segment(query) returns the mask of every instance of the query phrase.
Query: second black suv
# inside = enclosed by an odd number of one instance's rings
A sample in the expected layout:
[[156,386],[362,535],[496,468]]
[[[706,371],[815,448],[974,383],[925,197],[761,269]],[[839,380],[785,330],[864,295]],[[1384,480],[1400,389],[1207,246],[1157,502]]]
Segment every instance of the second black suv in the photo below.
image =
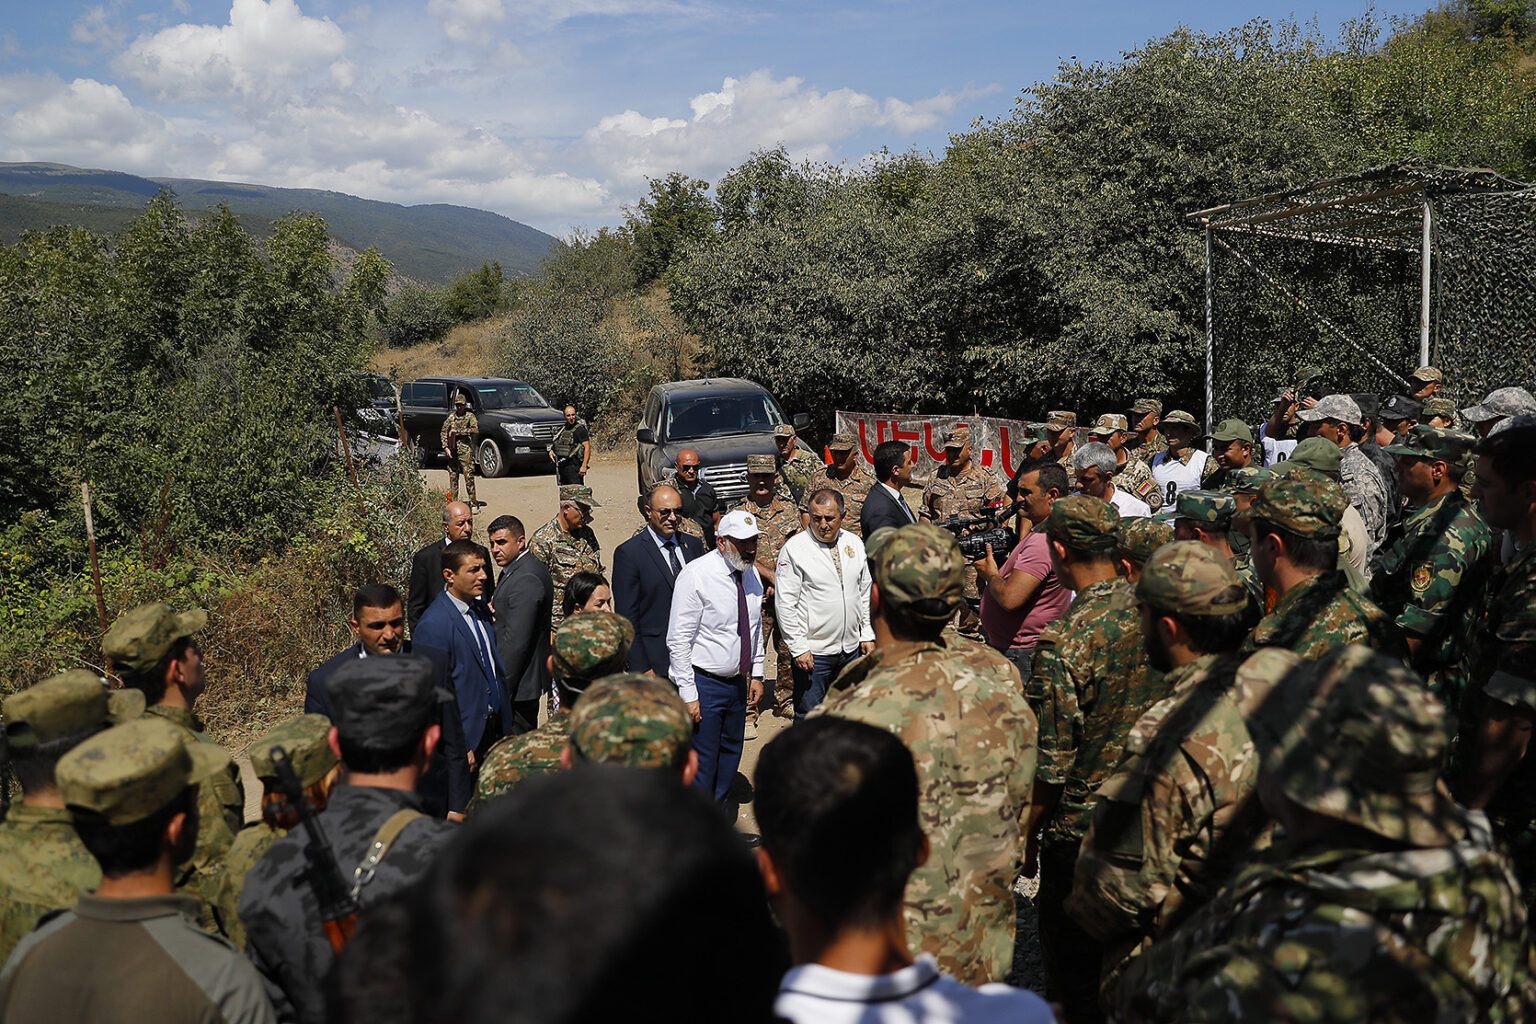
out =
[[462,392],[467,396],[469,410],[477,416],[479,436],[474,453],[479,473],[486,477],[501,477],[511,465],[550,465],[547,453],[549,442],[564,424],[563,412],[552,407],[530,384],[510,379],[489,377],[420,377],[401,387],[401,407],[407,433],[418,448],[423,466],[441,456],[441,425],[451,410],[455,393]]

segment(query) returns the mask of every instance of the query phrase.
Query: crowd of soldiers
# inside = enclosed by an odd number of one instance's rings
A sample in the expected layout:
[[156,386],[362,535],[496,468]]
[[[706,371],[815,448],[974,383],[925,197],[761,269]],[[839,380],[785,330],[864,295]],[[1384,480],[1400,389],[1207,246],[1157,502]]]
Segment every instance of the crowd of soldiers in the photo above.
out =
[[[1527,756],[1536,702],[1536,398],[1504,387],[1467,409],[1448,405],[1438,369],[1420,367],[1411,394],[1307,394],[1312,375],[1278,394],[1266,423],[1226,419],[1205,436],[1193,416],[1146,397],[1080,431],[1073,411],[1051,411],[1007,480],[979,463],[963,423],[944,433],[945,460],[912,510],[901,493],[911,456],[877,451],[871,476],[851,435],[834,435],[824,464],[781,425],[777,455],[752,456],[742,508],[760,524],[755,567],[770,594],[779,549],[808,523],[806,498],[829,486],[843,496],[850,531],[875,487],[887,487],[904,517],[865,536],[874,649],[841,671],[823,701],[762,751],[760,847],[721,841],[729,820],[684,794],[698,769],[690,711],[664,674],[630,672],[635,624],[584,599],[553,618],[548,660],[560,714],[488,748],[464,815],[435,814],[418,795],[444,737],[440,670],[426,657],[367,644],[325,679],[328,715],[300,715],[251,743],[248,757],[263,786],[260,821],[246,826],[240,775],[194,715],[207,676],[197,638],[207,616],[153,604],[122,615],[103,642],[121,686],[75,669],[5,699],[6,755],[21,792],[0,831],[0,1017],[29,1020],[588,1020],[652,1007],[680,1020],[1047,1020],[1053,1012],[998,984],[1014,977],[1018,893],[1033,876],[1048,995],[1062,1021],[1536,1020],[1536,955],[1528,925],[1536,900],[1536,759]],[[528,543],[562,592],[579,574],[603,572],[586,486],[562,483],[560,511]],[[674,478],[684,529],[710,541],[725,511],[685,450]],[[1009,519],[1021,529],[1016,551],[962,557],[958,523]],[[781,642],[776,706],[785,706],[788,656]]]

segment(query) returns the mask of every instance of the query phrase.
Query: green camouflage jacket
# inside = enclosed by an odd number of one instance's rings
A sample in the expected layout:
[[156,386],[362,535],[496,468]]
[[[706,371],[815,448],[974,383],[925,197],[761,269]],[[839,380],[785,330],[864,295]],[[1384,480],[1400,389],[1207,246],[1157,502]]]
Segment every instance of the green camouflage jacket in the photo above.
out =
[[456,432],[458,445],[460,450],[472,448],[474,435],[478,433],[478,422],[474,413],[467,411],[463,414],[450,413],[445,419],[440,430],[440,440],[444,449],[448,447],[450,434]]
[[[1519,551],[1509,564],[1497,568],[1491,578],[1473,630],[1469,697],[1484,697],[1536,713],[1536,542]],[[1505,839],[1530,828],[1536,817],[1536,750],[1525,755],[1490,803],[1488,810]],[[1516,845],[1517,866],[1521,869],[1528,889],[1536,890],[1536,837],[1528,837]],[[1483,700],[1469,699],[1462,707],[1461,729],[1468,730],[1474,723],[1468,716],[1483,706]]]
[[1370,598],[1411,638],[1419,638],[1423,643],[1414,665],[1432,689],[1449,708],[1457,706],[1465,686],[1471,620],[1496,559],[1494,535],[1475,508],[1456,490],[1405,516],[1402,536],[1372,563]]
[[226,936],[238,947],[244,949],[246,942],[245,929],[238,915],[239,899],[247,876],[268,850],[288,832],[271,829],[265,822],[258,822],[242,829],[235,835],[216,882],[212,902],[223,924]]
[[792,503],[798,505],[803,501],[807,484],[818,471],[824,468],[824,462],[797,445],[792,456],[787,460],[783,460],[775,453],[777,467],[778,489],[787,496]]
[[1295,586],[1278,600],[1273,610],[1263,617],[1245,641],[1242,650],[1246,655],[1262,647],[1283,647],[1305,658],[1315,659],[1337,647],[1348,644],[1362,644],[1384,653],[1401,656],[1405,653],[1397,627],[1383,611],[1349,586],[1344,573],[1331,569]]
[[544,725],[531,732],[498,740],[487,753],[484,763],[479,768],[475,793],[467,810],[473,812],[494,798],[510,791],[518,784],[528,779],[561,770],[561,756],[569,740],[571,722],[568,709],[561,708]]
[[800,510],[808,512],[808,504],[811,494],[824,487],[829,487],[841,493],[844,499],[844,519],[843,528],[862,538],[860,519],[862,507],[870,490],[876,482],[872,474],[861,461],[856,463],[854,471],[848,478],[839,480],[829,476],[827,466],[812,475],[806,486],[805,499]]
[[102,878],[99,866],[78,838],[68,810],[13,804],[0,828],[0,963],[9,958],[17,943],[34,929],[40,918],[51,911],[73,907],[80,891],[96,888]]
[[1093,583],[1079,592],[1063,618],[1043,629],[1025,693],[1039,720],[1039,780],[1064,787],[1058,805],[1044,825],[1044,842],[1081,844],[1096,790],[1121,763],[1130,728],[1167,691],[1161,675],[1147,663],[1137,605],[1130,585],[1118,579]]
[[1231,694],[1243,659],[1232,655],[1207,655],[1164,676],[1170,691],[1131,727],[1125,757],[1115,775],[1101,787],[1077,865],[1067,908],[1080,925],[1105,946],[1102,975],[1107,988],[1125,964],[1169,928],[1172,921],[1186,917],[1205,903],[1258,849],[1268,845],[1273,823],[1256,798],[1258,758],[1242,713]]
[[903,642],[882,647],[845,669],[825,701],[811,715],[832,714],[883,727],[906,742],[916,762],[920,788],[919,814],[932,851],[927,863],[915,870],[905,891],[907,937],[913,949],[934,955],[941,969],[969,985],[1003,980],[1012,968],[1016,912],[1012,892],[1022,850],[1022,827],[1035,774],[1035,718],[1019,692],[1017,671],[998,653],[974,648],[959,652],[943,642]]
[[1131,964],[1109,1001],[1123,1020],[1135,1022],[1278,1021],[1341,1024],[1369,1021],[1507,1022],[1536,1020],[1532,947],[1508,862],[1495,850],[1485,824],[1474,822],[1463,840],[1447,848],[1330,849],[1325,844],[1276,846],[1262,862],[1243,872],[1196,915]]
[[589,524],[580,527],[574,535],[565,532],[556,517],[539,528],[532,536],[529,547],[531,552],[544,564],[551,576],[554,592],[552,626],[558,626],[563,619],[562,600],[565,586],[572,576],[581,571],[604,573],[600,545]]

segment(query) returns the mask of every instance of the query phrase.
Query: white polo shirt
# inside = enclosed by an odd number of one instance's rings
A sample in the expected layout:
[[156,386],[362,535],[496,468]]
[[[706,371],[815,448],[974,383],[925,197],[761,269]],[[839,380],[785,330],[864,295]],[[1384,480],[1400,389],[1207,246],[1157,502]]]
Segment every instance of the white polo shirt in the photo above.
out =
[[1035,993],[996,982],[973,989],[940,972],[931,955],[923,954],[909,967],[884,975],[858,975],[811,963],[791,968],[782,980],[774,1008],[775,1015],[797,1024],[1008,1024],[1052,1024],[1055,1018],[1048,1004]]

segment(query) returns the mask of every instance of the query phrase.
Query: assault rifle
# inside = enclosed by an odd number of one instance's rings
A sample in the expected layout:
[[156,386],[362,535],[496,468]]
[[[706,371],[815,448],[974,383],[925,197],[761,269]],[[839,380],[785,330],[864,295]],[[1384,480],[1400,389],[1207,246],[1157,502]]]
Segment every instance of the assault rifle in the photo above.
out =
[[336,953],[341,953],[355,930],[359,907],[341,872],[327,838],[316,822],[313,809],[304,795],[302,786],[285,751],[281,747],[275,746],[270,749],[273,765],[284,795],[305,829],[309,841],[305,849],[307,866],[303,874],[318,902],[322,927],[331,946]]

